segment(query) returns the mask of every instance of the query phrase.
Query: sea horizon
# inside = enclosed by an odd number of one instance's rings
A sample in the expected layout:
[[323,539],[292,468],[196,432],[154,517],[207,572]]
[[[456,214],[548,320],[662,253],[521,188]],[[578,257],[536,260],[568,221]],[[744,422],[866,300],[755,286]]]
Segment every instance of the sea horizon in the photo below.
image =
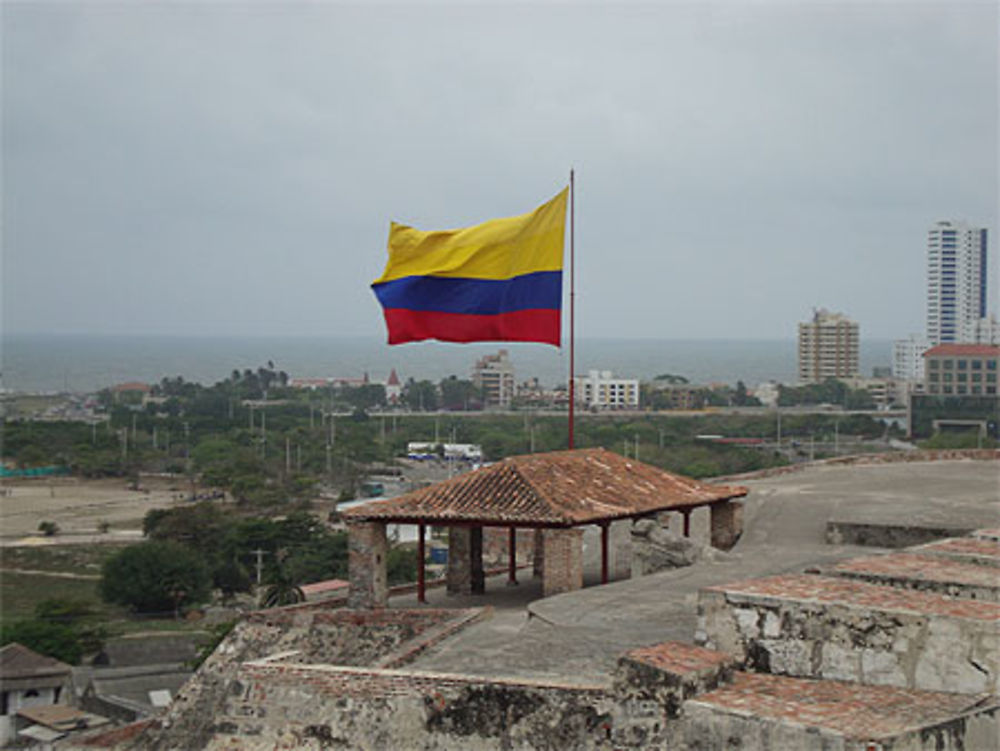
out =
[[[569,349],[519,342],[460,344],[429,342],[390,346],[372,337],[307,335],[231,335],[4,333],[2,337],[2,388],[8,392],[92,392],[127,380],[155,383],[166,377],[182,376],[186,380],[210,385],[226,378],[235,370],[255,369],[270,362],[293,377],[360,377],[366,373],[375,381],[384,380],[393,368],[403,381],[428,379],[436,382],[451,375],[467,379],[477,358],[508,349],[519,383],[536,377],[545,387],[565,382],[568,373]],[[769,381],[790,384],[796,382],[796,339],[736,339],[714,338],[686,339],[578,337],[575,343],[575,371],[609,370],[619,377],[649,380],[663,372],[683,376],[695,383],[734,383],[741,379],[750,387]],[[891,364],[891,339],[860,340],[860,374],[870,377],[873,367]]]

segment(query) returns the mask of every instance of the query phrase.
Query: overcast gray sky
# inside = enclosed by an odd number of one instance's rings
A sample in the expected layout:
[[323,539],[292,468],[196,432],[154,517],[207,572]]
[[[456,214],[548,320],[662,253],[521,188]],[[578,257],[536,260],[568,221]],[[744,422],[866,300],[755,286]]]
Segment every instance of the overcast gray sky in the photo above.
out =
[[998,15],[996,3],[800,3],[519,4],[162,3],[3,3],[3,326],[5,331],[158,334],[322,334],[385,337],[381,313],[368,285],[383,271],[389,220],[439,230],[526,211],[555,195],[576,168],[578,335],[679,338],[791,338],[813,306],[826,306],[859,320],[865,338],[890,338],[924,330],[925,230],[938,218],[962,218],[991,229],[993,305],[997,287],[998,144]]

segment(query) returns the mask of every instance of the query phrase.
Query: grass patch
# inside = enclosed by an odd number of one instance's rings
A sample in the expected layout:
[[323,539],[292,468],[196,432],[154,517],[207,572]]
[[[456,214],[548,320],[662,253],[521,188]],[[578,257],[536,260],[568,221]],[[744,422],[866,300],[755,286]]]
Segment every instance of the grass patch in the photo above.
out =
[[99,580],[72,579],[42,574],[24,574],[5,571],[0,573],[0,623],[7,624],[34,617],[36,608],[40,602],[51,599],[63,599],[84,600],[93,607],[94,621],[103,624],[112,636],[145,632],[172,631],[202,631],[206,628],[203,622],[167,617],[146,618],[133,616],[126,609],[103,602],[98,591]]
[[23,574],[5,571],[0,573],[0,618],[4,624],[34,617],[36,605],[45,600],[59,598],[85,600],[92,603],[96,611],[105,611],[106,607],[101,601],[97,590],[98,580],[81,580],[43,575]]

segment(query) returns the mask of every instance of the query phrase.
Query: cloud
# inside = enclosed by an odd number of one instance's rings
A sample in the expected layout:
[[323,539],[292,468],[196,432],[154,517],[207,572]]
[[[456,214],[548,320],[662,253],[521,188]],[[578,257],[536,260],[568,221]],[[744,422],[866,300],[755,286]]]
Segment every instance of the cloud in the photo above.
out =
[[997,227],[997,8],[989,3],[556,5],[130,4],[5,4],[3,32],[4,327],[10,330],[160,333],[382,334],[380,316],[366,285],[380,273],[390,218],[428,228],[457,226],[527,210],[555,193],[577,168],[580,327],[594,336],[792,337],[795,322],[819,303],[858,318],[865,336],[892,337],[920,329],[923,319],[923,237],[931,222],[950,216]]

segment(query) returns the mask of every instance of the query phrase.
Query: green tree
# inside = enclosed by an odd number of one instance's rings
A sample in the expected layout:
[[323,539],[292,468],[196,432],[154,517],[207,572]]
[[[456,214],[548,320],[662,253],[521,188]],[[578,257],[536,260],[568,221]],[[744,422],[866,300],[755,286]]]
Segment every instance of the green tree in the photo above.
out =
[[210,595],[211,579],[203,557],[186,546],[170,541],[152,541],[124,548],[104,562],[100,584],[100,592],[105,601],[127,606],[137,613],[150,614],[170,612],[177,613],[185,606],[205,601]]
[[455,411],[482,408],[481,392],[471,380],[458,379],[454,374],[440,382],[441,404],[444,409]]
[[434,411],[438,410],[438,398],[437,389],[433,383],[427,380],[417,381],[410,379],[404,387],[401,396],[402,401],[410,410]]

